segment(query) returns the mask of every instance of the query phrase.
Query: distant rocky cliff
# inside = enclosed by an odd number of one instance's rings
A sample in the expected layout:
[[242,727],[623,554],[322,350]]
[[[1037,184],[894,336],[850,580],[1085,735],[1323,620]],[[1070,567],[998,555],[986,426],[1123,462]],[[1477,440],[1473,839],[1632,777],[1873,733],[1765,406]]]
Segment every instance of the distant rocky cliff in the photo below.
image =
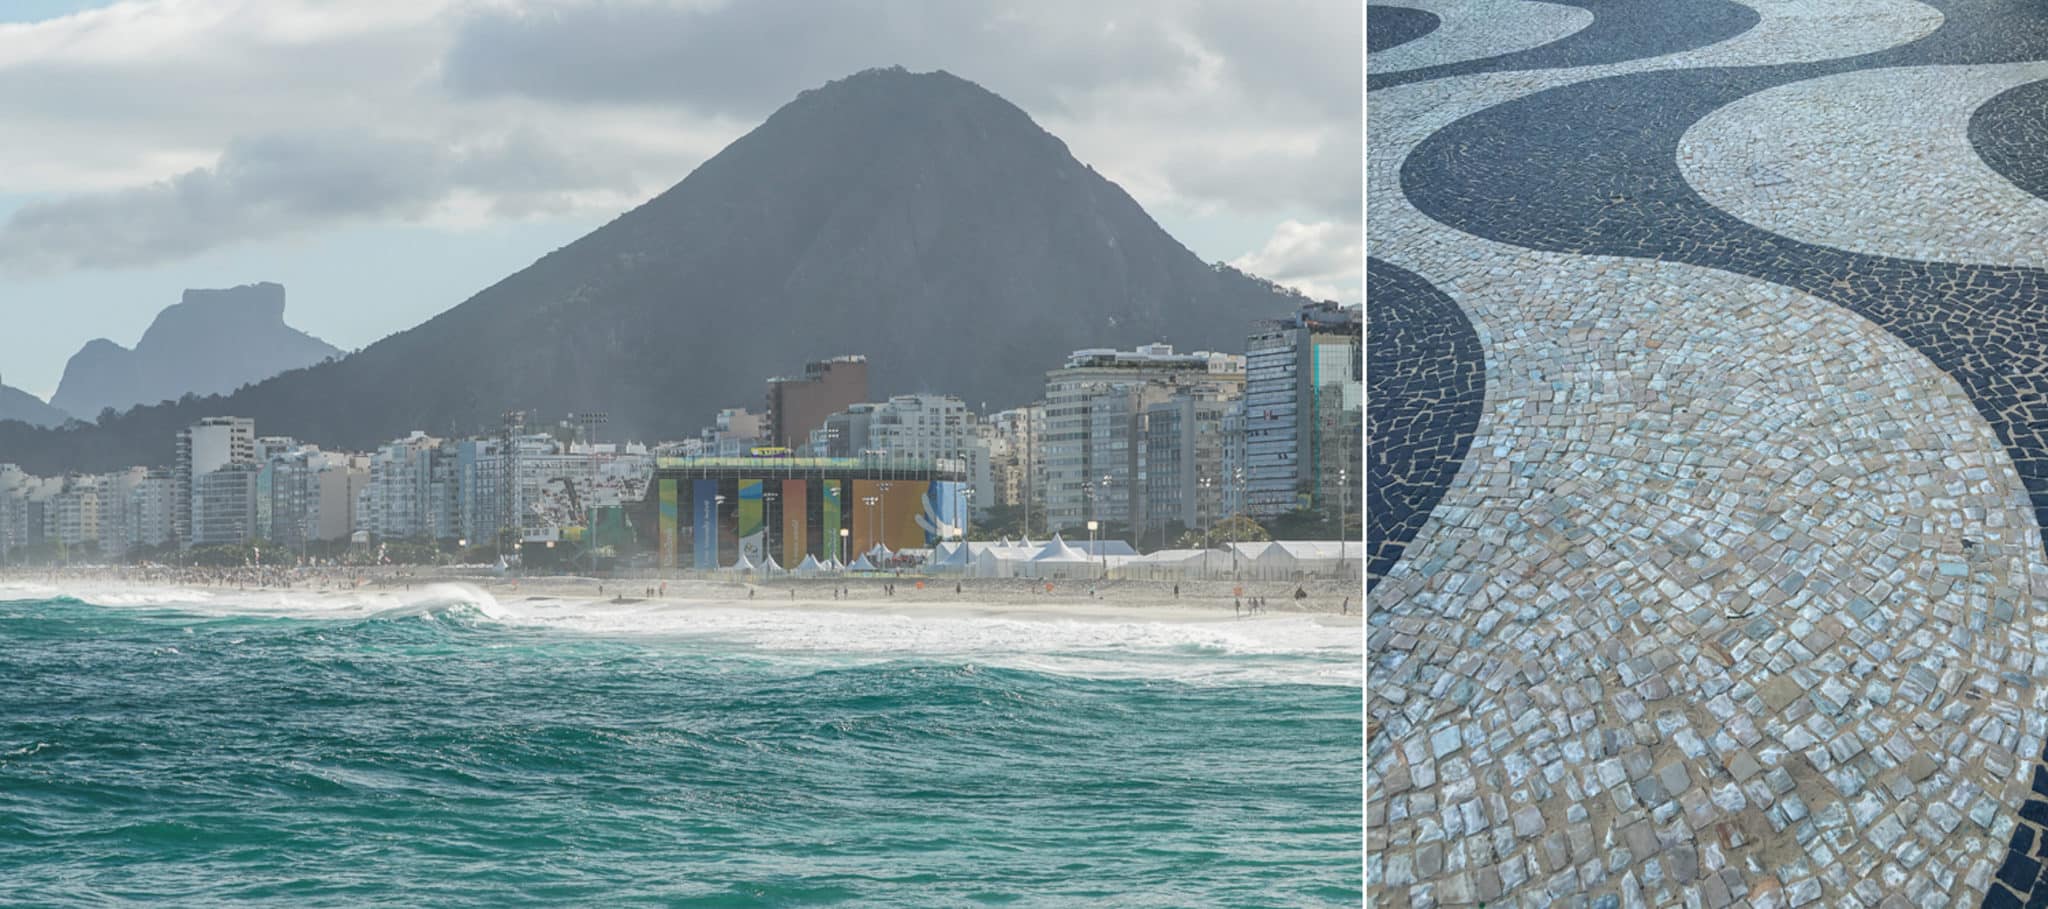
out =
[[27,392],[0,383],[0,421],[16,420],[39,426],[58,426],[65,422],[67,414]]
[[180,302],[161,311],[132,351],[104,337],[90,341],[69,360],[51,404],[80,419],[92,422],[105,407],[123,411],[134,405],[177,399],[186,394],[205,395],[221,393],[341,354],[337,348],[284,323],[285,289],[280,284],[266,282],[225,289],[186,289]]

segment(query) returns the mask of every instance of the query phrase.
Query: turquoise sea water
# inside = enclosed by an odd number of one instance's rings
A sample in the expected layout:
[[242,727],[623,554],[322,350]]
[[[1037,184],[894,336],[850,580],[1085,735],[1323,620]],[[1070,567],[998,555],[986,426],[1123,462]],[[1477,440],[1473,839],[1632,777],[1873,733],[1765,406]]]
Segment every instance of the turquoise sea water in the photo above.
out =
[[[1332,629],[1272,625],[1311,643],[1239,646],[1236,625],[1198,628],[777,614],[766,631],[754,613],[696,635],[685,616],[658,633],[626,633],[635,623],[530,622],[458,596],[406,606],[310,614],[135,602],[102,606],[60,596],[8,599],[0,589],[0,903],[66,906],[121,904],[430,905],[1286,906],[1355,905],[1361,900],[1361,694],[1349,667],[1357,648],[1312,646]],[[885,632],[863,639],[862,620]]]

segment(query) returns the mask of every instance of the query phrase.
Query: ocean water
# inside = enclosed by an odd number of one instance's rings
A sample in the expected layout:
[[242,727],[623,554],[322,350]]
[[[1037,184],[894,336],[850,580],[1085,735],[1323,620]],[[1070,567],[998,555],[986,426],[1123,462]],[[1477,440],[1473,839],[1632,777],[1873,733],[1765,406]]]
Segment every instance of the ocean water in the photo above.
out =
[[0,586],[0,905],[83,906],[143,902],[168,905],[1251,906],[1357,905],[1362,900],[1360,666],[1357,626],[1298,616],[1192,622],[1063,620],[501,602],[467,587],[359,597],[55,589]]

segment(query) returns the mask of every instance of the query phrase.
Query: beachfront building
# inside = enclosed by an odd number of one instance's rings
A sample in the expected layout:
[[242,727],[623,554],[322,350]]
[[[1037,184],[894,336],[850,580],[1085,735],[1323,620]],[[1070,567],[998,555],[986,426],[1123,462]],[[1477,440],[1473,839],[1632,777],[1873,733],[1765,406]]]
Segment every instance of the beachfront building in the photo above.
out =
[[768,419],[765,414],[740,408],[726,408],[719,411],[713,426],[702,430],[695,446],[689,446],[689,456],[745,457],[750,455],[753,449],[771,445],[768,439]]
[[185,540],[186,547],[248,543],[256,539],[256,480],[261,467],[251,461],[231,463],[214,470],[196,475],[191,482],[189,535]]
[[1077,529],[1091,520],[1127,526],[1143,526],[1144,447],[1140,430],[1146,408],[1198,387],[1212,387],[1211,395],[1228,396],[1244,383],[1245,359],[1236,355],[1207,352],[1176,354],[1169,344],[1152,344],[1129,351],[1091,349],[1074,352],[1063,367],[1047,373],[1042,454],[1046,524],[1053,530]]
[[99,539],[99,522],[100,478],[93,475],[71,475],[63,478],[60,490],[49,502],[50,536],[67,551],[80,550],[89,544],[96,545]]
[[1334,516],[1341,504],[1331,492],[1360,481],[1360,449],[1344,435],[1346,429],[1356,435],[1362,406],[1362,319],[1358,308],[1319,303],[1305,306],[1288,318],[1257,322],[1247,340],[1244,423],[1244,509],[1254,517],[1268,518],[1299,507],[1326,509]]
[[[202,536],[196,526],[203,514],[211,516],[204,539],[210,541],[243,542],[254,529],[254,472],[257,467],[253,419],[224,416],[204,418],[178,433],[175,452],[173,533],[183,546],[201,545]],[[237,474],[248,472],[248,491],[239,491],[244,479],[235,476],[210,484],[205,481],[210,474],[231,469]],[[224,540],[238,525],[245,536]],[[247,520],[233,520],[243,507],[248,509]],[[228,497],[218,502],[201,498],[209,494]]]
[[1216,515],[1219,520],[1244,513],[1245,505],[1245,399],[1241,396],[1227,404],[1221,417],[1220,428],[1221,439],[1220,448],[1221,463],[1218,475],[1221,494]]
[[141,547],[161,547],[173,541],[176,483],[172,470],[161,468],[145,468],[128,493],[124,529],[126,549]]
[[454,451],[443,447],[441,440],[416,430],[404,438],[391,441],[371,453],[368,482],[356,496],[355,529],[365,531],[381,539],[454,538],[460,510],[454,467]]
[[262,538],[287,547],[301,548],[311,542],[345,539],[354,528],[353,516],[355,500],[370,483],[370,457],[322,450],[316,446],[306,445],[272,457],[264,469],[268,482],[259,482],[259,497],[268,502],[259,519]]
[[1147,407],[1142,414],[1143,470],[1142,531],[1161,533],[1161,549],[1172,542],[1165,535],[1209,525],[1223,516],[1224,421],[1242,389],[1235,382],[1186,387]]
[[803,375],[775,377],[768,380],[766,400],[765,445],[793,449],[809,444],[812,431],[820,427],[828,416],[869,398],[867,357],[848,355],[807,363]]
[[998,412],[988,418],[991,478],[986,492],[977,486],[977,509],[997,506],[1028,507],[1035,511],[1043,509],[1036,496],[1042,488],[1042,460],[1039,455],[1045,423],[1045,407],[1041,402],[1026,406]]

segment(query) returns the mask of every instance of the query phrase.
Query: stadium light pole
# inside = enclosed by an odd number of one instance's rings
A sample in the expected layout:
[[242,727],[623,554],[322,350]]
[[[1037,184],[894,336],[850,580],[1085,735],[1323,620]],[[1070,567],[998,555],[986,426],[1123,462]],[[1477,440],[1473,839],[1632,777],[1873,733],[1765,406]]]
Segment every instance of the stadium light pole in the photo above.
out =
[[881,494],[879,508],[880,516],[878,526],[875,528],[879,539],[885,550],[889,549],[886,533],[886,496],[892,487],[892,483],[885,481],[877,485]]

